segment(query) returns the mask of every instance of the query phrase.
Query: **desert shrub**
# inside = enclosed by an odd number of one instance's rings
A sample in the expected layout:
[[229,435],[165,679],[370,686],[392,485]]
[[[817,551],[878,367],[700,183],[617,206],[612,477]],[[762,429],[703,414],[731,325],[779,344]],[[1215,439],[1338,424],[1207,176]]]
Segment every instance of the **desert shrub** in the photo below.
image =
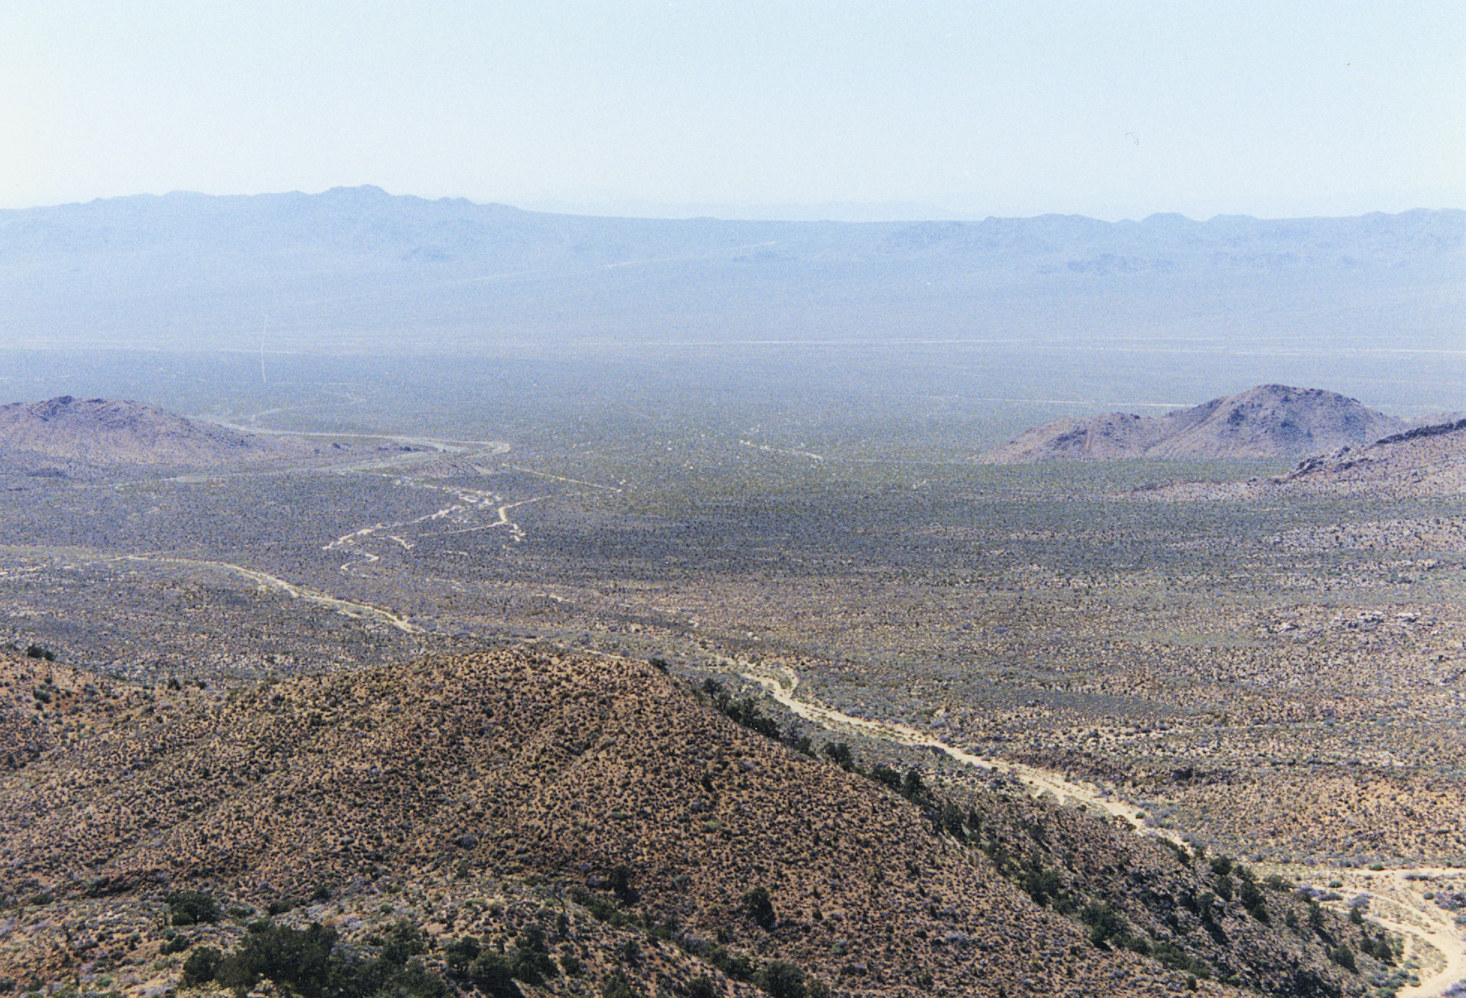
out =
[[743,905],[745,910],[757,925],[766,930],[772,930],[778,922],[771,900],[770,894],[766,887],[758,886],[746,893],[743,898]]
[[480,954],[482,949],[478,940],[471,936],[466,936],[450,942],[444,947],[444,960],[449,970],[456,974],[466,974],[474,961]]
[[640,897],[639,892],[633,887],[631,882],[635,875],[631,867],[625,864],[619,864],[610,870],[609,885],[612,891],[624,905],[631,905],[636,903]]
[[1151,956],[1166,966],[1183,971],[1198,978],[1210,978],[1212,969],[1206,962],[1187,953],[1171,941],[1162,941],[1153,947]]
[[1255,881],[1249,878],[1244,878],[1239,894],[1239,899],[1249,914],[1259,922],[1268,923],[1270,919],[1265,900]]
[[902,785],[902,778],[899,772],[884,763],[877,763],[869,769],[868,776],[873,780],[885,785],[894,791],[899,792]]
[[1328,954],[1329,959],[1338,965],[1352,972],[1357,973],[1356,959],[1353,951],[1347,945],[1341,944],[1336,947],[1329,949]]
[[689,981],[687,988],[687,998],[715,998],[718,992],[712,980],[705,975],[700,975]]
[[263,977],[293,988],[308,998],[319,995],[330,974],[331,955],[337,938],[336,930],[315,924],[304,930],[297,930],[262,921],[251,924],[248,934],[235,951],[223,957],[216,969],[215,980],[242,993],[251,988]]
[[732,979],[742,981],[748,981],[753,978],[756,968],[752,961],[745,955],[731,952],[722,945],[712,947],[707,956],[708,962]]
[[213,981],[222,957],[221,951],[212,947],[198,947],[189,955],[183,966],[182,982],[186,987]]
[[1103,947],[1111,940],[1124,934],[1127,928],[1126,920],[1111,906],[1104,902],[1095,902],[1084,907],[1080,913],[1080,920],[1090,928],[1089,937],[1092,944]]
[[901,794],[914,803],[929,803],[931,799],[931,794],[924,782],[919,771],[912,767],[907,772],[902,783]]
[[756,983],[773,998],[806,998],[805,974],[797,965],[784,961],[775,960],[768,963],[756,974]]
[[415,926],[399,924],[389,929],[380,954],[375,959],[336,953],[337,931],[316,923],[299,930],[262,920],[251,924],[244,940],[233,952],[220,958],[214,969],[214,980],[242,995],[264,978],[269,978],[284,991],[306,998],[380,994],[410,998],[450,998],[452,992],[444,982],[410,957],[426,948]]
[[1039,856],[1036,852],[1030,856],[1025,864],[1019,881],[1020,885],[1038,905],[1045,906],[1062,891],[1062,881],[1057,871],[1043,867]]
[[623,972],[617,970],[608,976],[603,983],[601,989],[602,998],[642,998],[641,993],[631,985]]
[[823,754],[842,769],[849,771],[854,768],[854,755],[848,744],[844,742],[827,742],[822,748]]
[[614,951],[617,960],[623,964],[634,967],[640,966],[642,958],[641,948],[636,939],[624,939],[615,946]]
[[521,993],[514,979],[513,964],[506,955],[495,950],[485,949],[471,963],[467,977],[470,983],[488,998],[521,998]]
[[427,952],[427,944],[417,926],[405,919],[397,922],[388,929],[382,947],[380,958],[385,962],[396,965],[404,965],[411,956]]
[[169,908],[171,923],[176,926],[183,926],[218,922],[223,913],[215,900],[206,893],[189,891],[171,893],[164,899]]
[[961,808],[950,802],[944,802],[937,815],[937,824],[940,829],[959,841],[965,842],[967,837],[964,825],[964,818]]

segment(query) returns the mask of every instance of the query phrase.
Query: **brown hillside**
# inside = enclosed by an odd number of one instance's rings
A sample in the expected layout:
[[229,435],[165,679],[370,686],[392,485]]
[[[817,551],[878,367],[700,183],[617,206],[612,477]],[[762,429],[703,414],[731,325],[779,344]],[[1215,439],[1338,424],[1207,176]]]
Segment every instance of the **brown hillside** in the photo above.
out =
[[[881,785],[747,731],[698,701],[686,686],[641,662],[593,656],[515,651],[424,661],[408,668],[290,680],[226,698],[194,689],[78,694],[32,708],[51,733],[42,755],[0,775],[0,896],[55,898],[10,921],[10,943],[0,945],[0,975],[55,973],[78,964],[73,931],[56,928],[144,920],[139,960],[157,950],[157,898],[181,887],[252,905],[323,891],[335,898],[339,924],[365,927],[386,898],[410,898],[433,933],[506,930],[480,899],[506,881],[535,885],[565,911],[564,887],[606,891],[616,866],[626,866],[636,898],[624,899],[646,926],[674,916],[691,939],[716,939],[759,960],[789,959],[848,994],[1161,994],[1181,987],[1185,974],[1120,949],[1091,945],[1085,924],[1038,906],[1017,884],[1019,850],[1069,855],[1064,881],[1105,876],[1152,907],[1130,909],[1130,921],[1153,940],[1211,939],[1208,963],[1281,994],[1338,995],[1351,978],[1323,960],[1321,944],[1264,925],[1235,905],[1221,905],[1209,929],[1194,912],[1206,871],[1186,868],[1167,850],[1067,812],[1058,817],[987,801],[988,853],[935,830],[923,811]],[[744,905],[754,886],[769,891],[777,924],[760,927]],[[36,680],[35,663],[9,663],[9,686],[22,695]],[[97,722],[83,730],[71,716],[92,703]],[[1268,901],[1275,913],[1302,903],[1281,893]],[[480,915],[444,917],[469,902]],[[71,689],[81,680],[73,673],[50,684]],[[582,908],[574,908],[578,927],[592,924]]]
[[1030,430],[984,456],[985,463],[1025,463],[1061,459],[1105,460],[1114,459],[1263,459],[1283,456],[1298,457],[1364,445],[1405,429],[1405,422],[1369,409],[1355,400],[1331,392],[1266,384],[1231,397],[1214,399],[1193,408],[1172,411],[1156,418],[1114,412],[1087,419],[1061,419]]

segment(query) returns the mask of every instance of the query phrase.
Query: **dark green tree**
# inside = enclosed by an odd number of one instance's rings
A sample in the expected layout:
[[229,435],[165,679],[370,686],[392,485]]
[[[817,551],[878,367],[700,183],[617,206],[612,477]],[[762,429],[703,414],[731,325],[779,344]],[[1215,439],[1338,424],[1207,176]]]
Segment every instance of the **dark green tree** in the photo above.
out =
[[777,919],[767,887],[758,886],[746,893],[743,899],[743,905],[745,910],[757,925],[766,930],[772,930],[777,923]]

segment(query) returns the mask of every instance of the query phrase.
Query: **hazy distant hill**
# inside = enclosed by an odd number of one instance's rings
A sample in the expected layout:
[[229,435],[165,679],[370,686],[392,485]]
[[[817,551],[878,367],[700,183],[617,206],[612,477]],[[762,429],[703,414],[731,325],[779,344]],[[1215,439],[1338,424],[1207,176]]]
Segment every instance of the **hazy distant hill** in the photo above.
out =
[[993,337],[1073,341],[1095,337],[1216,336],[1244,342],[1280,332],[1345,344],[1390,329],[1397,343],[1439,333],[1442,315],[1459,308],[1466,211],[1271,221],[1225,216],[1201,223],[1170,214],[1114,224],[1071,215],[967,222],[863,223],[624,219],[547,214],[457,200],[428,201],[364,187],[323,193],[220,197],[171,193],[0,213],[0,332],[11,345],[119,344],[247,349],[504,350],[555,343]]
[[1030,430],[984,456],[987,463],[1025,463],[1061,459],[1251,459],[1318,454],[1344,447],[1357,447],[1403,431],[1407,423],[1365,407],[1357,401],[1332,392],[1265,384],[1231,397],[1213,399],[1195,407],[1168,412],[1157,418],[1114,412],[1086,419],[1061,419]]
[[32,468],[67,461],[96,466],[135,465],[214,465],[262,458],[302,447],[299,441],[284,442],[189,420],[144,403],[96,398],[87,400],[63,396],[35,403],[14,403],[0,407],[0,467]]

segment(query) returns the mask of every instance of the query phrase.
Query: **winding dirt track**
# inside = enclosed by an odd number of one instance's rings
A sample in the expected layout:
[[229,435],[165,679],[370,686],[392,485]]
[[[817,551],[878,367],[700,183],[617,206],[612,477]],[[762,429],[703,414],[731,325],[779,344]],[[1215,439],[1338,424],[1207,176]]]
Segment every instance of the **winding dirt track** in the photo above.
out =
[[[1405,957],[1417,961],[1423,970],[1418,983],[1401,989],[1396,998],[1441,998],[1452,985],[1466,980],[1466,940],[1451,914],[1423,896],[1433,878],[1462,875],[1462,870],[1433,867],[1401,868],[1379,871],[1366,871],[1297,866],[1288,868],[1298,882],[1329,883],[1342,880],[1344,886],[1332,890],[1341,897],[1338,908],[1363,895],[1369,898],[1368,920],[1406,939]],[[765,688],[773,699],[794,714],[833,732],[855,733],[908,746],[938,750],[959,763],[1017,778],[1035,798],[1050,795],[1062,803],[1101,813],[1128,825],[1136,834],[1184,843],[1181,833],[1148,825],[1141,808],[1119,799],[1102,787],[1075,783],[1055,773],[1019,763],[972,754],[904,724],[860,718],[795,696],[801,678],[789,667],[760,665],[725,660],[722,664]]]
[[375,620],[408,634],[420,634],[421,630],[405,618],[385,609],[370,604],[338,598],[312,589],[294,584],[262,571],[227,562],[156,555],[135,555],[124,555],[124,560],[220,569],[235,573],[264,587],[281,591],[292,597],[319,604],[351,618]]

